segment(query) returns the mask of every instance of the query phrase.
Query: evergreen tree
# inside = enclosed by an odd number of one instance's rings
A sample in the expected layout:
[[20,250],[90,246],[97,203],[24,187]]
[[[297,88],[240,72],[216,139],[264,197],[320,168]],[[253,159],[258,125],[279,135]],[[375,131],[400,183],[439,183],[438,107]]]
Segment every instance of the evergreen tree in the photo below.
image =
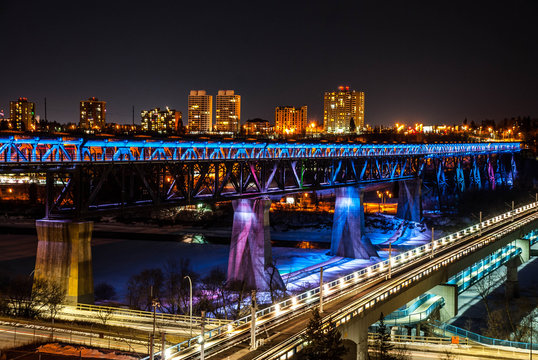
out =
[[330,322],[327,328],[323,329],[322,319],[318,309],[316,307],[312,312],[312,318],[307,325],[306,333],[303,337],[303,339],[307,344],[303,350],[298,353],[298,359],[303,360],[325,360],[330,359],[337,360],[341,359],[347,353],[347,349],[343,345],[341,336],[333,322]]
[[379,324],[376,338],[374,346],[374,350],[376,354],[376,358],[380,360],[390,360],[395,358],[388,353],[394,347],[389,343],[390,339],[390,334],[388,331],[387,327],[384,322],[384,316],[381,312],[379,320]]
[[353,133],[356,131],[356,125],[353,117],[352,116],[350,120],[349,130],[352,134]]

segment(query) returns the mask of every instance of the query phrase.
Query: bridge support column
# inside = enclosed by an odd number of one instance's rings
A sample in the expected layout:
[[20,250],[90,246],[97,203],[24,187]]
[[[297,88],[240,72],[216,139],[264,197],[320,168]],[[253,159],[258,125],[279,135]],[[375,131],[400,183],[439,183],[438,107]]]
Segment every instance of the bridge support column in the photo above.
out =
[[55,281],[65,290],[67,303],[71,304],[82,303],[94,303],[91,246],[91,237],[93,229],[93,222],[81,222],[66,220],[48,220],[44,219],[36,221],[38,241],[34,279],[45,279]]
[[234,217],[231,242],[228,265],[228,283],[238,282],[243,283],[247,289],[267,290],[284,288],[284,284],[278,271],[273,263],[270,238],[269,215],[271,200],[264,198],[257,198],[253,199],[241,199],[232,201],[234,212]]
[[519,257],[512,259],[506,263],[506,274],[505,291],[505,295],[508,299],[515,298],[519,298],[518,266],[529,261],[531,253],[530,244],[530,239],[517,239],[514,241],[517,248],[518,247],[521,248],[521,253]]
[[[357,351],[356,358],[358,360],[369,360],[368,349],[368,327],[369,327],[364,319],[355,318],[350,322],[346,323],[339,328],[343,339],[348,339],[352,341],[357,345],[356,350]],[[352,354],[348,354],[345,358],[352,359]]]
[[377,252],[368,238],[364,235],[364,221],[363,194],[360,188],[355,186],[349,186],[336,189],[336,198],[331,241],[331,255],[360,259],[367,259],[378,256]]
[[434,287],[428,292],[435,295],[440,296],[444,298],[445,304],[440,310],[440,321],[445,322],[456,316],[458,312],[458,288],[456,284],[442,284]]
[[509,299],[515,298],[519,298],[519,291],[518,272],[518,268],[521,263],[521,259],[515,258],[507,262],[505,266],[506,266],[505,297]]
[[417,222],[420,222],[422,218],[422,197],[421,193],[422,181],[421,178],[413,180],[399,181],[399,190],[397,210],[397,217],[405,220],[409,220]]
[[521,263],[525,263],[530,260],[531,253],[530,244],[530,240],[528,239],[516,239],[515,242],[516,247],[521,248],[522,252],[521,251],[520,257]]

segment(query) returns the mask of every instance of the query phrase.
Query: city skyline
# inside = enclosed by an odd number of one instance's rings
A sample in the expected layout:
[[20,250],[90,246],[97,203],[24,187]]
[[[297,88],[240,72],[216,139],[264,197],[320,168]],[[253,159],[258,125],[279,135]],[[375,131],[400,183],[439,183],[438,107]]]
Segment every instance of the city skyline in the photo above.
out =
[[[68,2],[45,3],[4,3],[0,9],[0,28],[4,35],[2,45],[11,55],[4,56],[0,78],[5,85],[0,91],[1,108],[6,112],[8,102],[21,96],[33,99],[42,118],[43,98],[47,98],[48,119],[64,122],[75,121],[78,111],[76,103],[90,96],[106,99],[109,105],[107,117],[111,122],[130,123],[133,104],[136,112],[156,106],[169,106],[187,113],[187,96],[190,89],[203,88],[213,95],[220,89],[233,89],[243,96],[242,120],[257,118],[271,119],[274,106],[289,104],[306,104],[312,119],[320,122],[323,116],[322,93],[344,84],[363,91],[368,95],[367,122],[372,125],[386,125],[401,122],[433,124],[457,123],[463,120],[499,119],[520,115],[538,116],[538,105],[534,100],[538,92],[536,81],[538,53],[532,44],[536,43],[537,33],[532,24],[537,12],[535,4],[513,4],[481,6],[477,4],[394,4],[387,6],[366,3],[348,4],[341,2],[328,7],[319,4],[296,2],[286,5],[286,12],[278,2],[257,7],[247,3],[228,5],[173,4],[134,6],[99,3],[83,12]],[[227,41],[206,43],[220,32],[224,28],[236,46]],[[148,26],[137,20],[158,10],[161,15]],[[148,56],[140,56],[148,45],[153,49],[167,49]],[[204,13],[203,21],[177,14]],[[33,45],[30,54],[24,47],[27,43],[19,39],[29,39]],[[87,53],[89,46],[100,51]],[[95,19],[99,19],[99,26],[93,26]]]

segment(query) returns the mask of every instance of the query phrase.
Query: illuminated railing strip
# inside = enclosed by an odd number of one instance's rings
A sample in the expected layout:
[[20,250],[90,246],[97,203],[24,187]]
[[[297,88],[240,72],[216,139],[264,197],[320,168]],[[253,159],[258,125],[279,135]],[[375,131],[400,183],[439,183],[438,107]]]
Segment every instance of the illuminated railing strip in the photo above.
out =
[[204,141],[127,140],[103,139],[96,140],[72,139],[51,139],[10,137],[0,139],[0,163],[57,163],[165,161],[235,160],[244,159],[250,160],[267,159],[309,159],[313,158],[328,159],[359,157],[384,156],[388,157],[413,155],[429,157],[440,156],[454,156],[470,154],[517,152],[521,149],[519,142],[480,143],[416,144],[306,143],[283,143]]

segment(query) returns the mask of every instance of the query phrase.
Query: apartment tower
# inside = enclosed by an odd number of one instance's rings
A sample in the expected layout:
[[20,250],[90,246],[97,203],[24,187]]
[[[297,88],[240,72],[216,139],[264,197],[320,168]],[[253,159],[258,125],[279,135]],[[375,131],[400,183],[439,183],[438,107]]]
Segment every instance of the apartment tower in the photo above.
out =
[[29,102],[27,98],[21,97],[16,101],[10,101],[10,122],[14,129],[21,131],[34,131],[36,126],[35,111],[35,103]]
[[188,131],[196,133],[199,132],[210,132],[212,129],[212,114],[213,98],[211,95],[207,95],[205,90],[191,90],[188,99]]
[[95,97],[92,97],[85,101],[80,101],[80,116],[79,127],[82,129],[95,129],[99,130],[104,128],[106,123],[106,102],[100,101]]
[[[324,93],[324,132],[333,134],[344,133],[352,133],[364,127],[364,105],[365,97],[364,92],[350,90],[348,86],[340,86],[338,91]],[[351,121],[353,118],[353,124]]]
[[241,106],[241,96],[234,94],[234,90],[219,90],[216,97],[215,120],[215,131],[223,133],[232,133],[236,134],[240,132],[241,128],[240,120]]

